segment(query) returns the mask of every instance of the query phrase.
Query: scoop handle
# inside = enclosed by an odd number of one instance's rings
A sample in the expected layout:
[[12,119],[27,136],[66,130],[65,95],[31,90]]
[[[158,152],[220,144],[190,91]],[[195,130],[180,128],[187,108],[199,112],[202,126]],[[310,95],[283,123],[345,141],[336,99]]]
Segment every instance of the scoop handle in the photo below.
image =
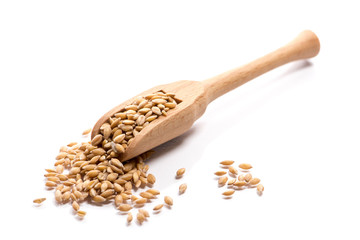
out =
[[311,30],[305,30],[298,35],[295,39],[282,47],[270,53],[247,64],[223,73],[212,78],[202,81],[205,87],[209,103],[224,94],[261,75],[275,68],[296,60],[311,58],[317,55],[320,49],[320,43],[318,37]]

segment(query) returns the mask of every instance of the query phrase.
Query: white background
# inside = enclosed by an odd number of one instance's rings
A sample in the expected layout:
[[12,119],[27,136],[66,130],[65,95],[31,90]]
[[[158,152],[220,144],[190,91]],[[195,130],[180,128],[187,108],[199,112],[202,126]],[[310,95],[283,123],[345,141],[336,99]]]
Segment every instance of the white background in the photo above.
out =
[[[360,18],[356,1],[216,1],[48,1],[5,1],[0,1],[0,38],[1,170],[0,239],[32,238],[37,239],[182,239],[186,238],[251,239],[359,239],[360,195],[359,191],[360,143],[360,119],[359,28]],[[321,52],[315,59],[291,63],[262,76],[221,97],[209,105],[207,110],[188,133],[156,149],[156,154],[148,163],[157,180],[155,187],[162,193],[159,199],[145,207],[151,212],[153,205],[160,202],[165,194],[174,198],[174,206],[150,217],[141,227],[135,221],[127,227],[126,216],[122,215],[110,204],[102,207],[84,204],[80,207],[88,213],[82,222],[74,216],[70,205],[55,205],[52,192],[44,188],[44,169],[52,166],[59,147],[73,141],[85,141],[81,136],[82,131],[92,126],[101,115],[116,105],[150,87],[179,80],[203,80],[246,63],[275,49],[291,40],[304,29],[312,29],[321,41]],[[253,166],[253,175],[261,178],[266,191],[260,198],[254,189],[239,191],[229,200],[223,200],[213,172],[219,169],[218,161],[231,158],[237,162],[250,162]],[[180,166],[187,169],[184,178],[177,180],[173,177]],[[188,191],[182,196],[177,195],[178,187],[183,182],[188,183]],[[38,208],[31,201],[39,197],[49,198]]]

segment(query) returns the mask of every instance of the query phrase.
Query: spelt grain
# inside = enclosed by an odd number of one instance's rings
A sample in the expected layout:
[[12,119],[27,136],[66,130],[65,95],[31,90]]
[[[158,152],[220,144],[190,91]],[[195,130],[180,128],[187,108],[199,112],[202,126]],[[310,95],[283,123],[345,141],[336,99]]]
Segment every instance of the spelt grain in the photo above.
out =
[[92,200],[95,202],[100,203],[104,202],[107,200],[105,198],[99,195],[95,195],[97,196],[94,196]]
[[231,165],[235,162],[231,160],[225,160],[221,162],[219,163],[226,166]]
[[140,205],[144,204],[149,200],[146,198],[138,198],[140,199],[136,199],[135,202],[134,200],[135,204]]
[[130,213],[132,212],[128,212],[127,219],[128,224],[129,223],[132,222],[133,218],[132,214]]
[[61,201],[62,203],[62,194],[60,190],[56,190],[55,193],[55,200],[60,203]]
[[79,211],[80,207],[78,203],[75,201],[72,203],[72,206],[75,211]]
[[238,171],[232,166],[229,167],[229,172],[235,175],[239,174],[238,173]]
[[176,177],[182,177],[185,172],[185,168],[181,168],[179,169],[178,169],[176,173]]
[[122,204],[117,208],[121,211],[126,211],[124,212],[131,210],[132,208],[132,206],[128,204]]
[[249,182],[250,185],[257,185],[260,181],[260,179],[258,178],[252,178]]
[[145,217],[141,212],[138,212],[137,217],[137,219],[140,224],[144,222],[146,218]]
[[179,188],[179,193],[182,194],[186,191],[187,187],[187,184],[184,183],[180,185]]
[[45,186],[52,188],[52,187],[56,187],[57,184],[56,183],[51,181],[47,181],[45,184]]
[[222,176],[226,174],[226,171],[218,171],[214,173],[214,174],[218,176]]
[[91,143],[94,147],[95,146],[99,145],[102,141],[103,139],[103,135],[99,134],[98,134],[92,139]]
[[261,193],[264,191],[264,186],[262,184],[258,184],[257,186],[257,190],[260,194]]
[[252,180],[252,175],[249,173],[247,173],[244,178],[244,179],[246,182],[250,182],[251,178]]
[[84,217],[86,214],[86,212],[81,210],[79,210],[78,209],[77,214],[79,217]]
[[173,204],[173,199],[171,197],[167,196],[165,196],[164,199],[164,201],[167,205],[172,206]]
[[157,205],[152,209],[155,211],[156,211],[160,210],[163,206],[163,204],[159,204]]
[[151,216],[148,214],[150,213],[147,213],[149,212],[144,209],[139,209],[138,211],[143,214],[146,218]]
[[227,185],[233,185],[236,181],[235,177],[234,179],[230,179],[227,183]]
[[225,185],[228,180],[228,177],[224,176],[220,177],[218,180],[218,184],[221,185]]
[[233,195],[235,191],[233,190],[228,190],[222,193],[224,196],[229,196]]
[[153,195],[159,195],[160,193],[161,192],[155,189],[149,189],[145,192],[148,192],[152,194]]
[[153,184],[156,182],[156,179],[154,175],[150,174],[148,174],[147,179],[148,183]]
[[154,198],[154,195],[149,192],[141,192],[139,195],[144,198],[149,199],[150,199]]
[[83,136],[84,134],[84,136],[89,134],[90,133],[92,129],[90,128],[85,130],[84,130],[82,134]]
[[40,204],[46,200],[46,198],[36,198],[38,199],[34,199],[33,202],[34,203]]
[[238,181],[234,183],[233,182],[233,186],[240,187],[242,187],[246,185],[246,182],[244,181]]
[[239,165],[239,168],[246,170],[248,170],[252,168],[251,164],[245,163],[243,163]]

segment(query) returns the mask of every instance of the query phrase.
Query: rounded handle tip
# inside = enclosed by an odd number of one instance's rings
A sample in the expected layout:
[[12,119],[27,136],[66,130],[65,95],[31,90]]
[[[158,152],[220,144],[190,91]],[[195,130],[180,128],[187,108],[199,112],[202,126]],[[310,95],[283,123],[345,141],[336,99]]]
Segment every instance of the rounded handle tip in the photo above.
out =
[[320,49],[320,43],[319,39],[315,33],[313,31],[309,30],[303,30],[291,43],[290,41],[289,45],[293,45],[299,52],[298,59],[303,59],[315,57],[319,53]]

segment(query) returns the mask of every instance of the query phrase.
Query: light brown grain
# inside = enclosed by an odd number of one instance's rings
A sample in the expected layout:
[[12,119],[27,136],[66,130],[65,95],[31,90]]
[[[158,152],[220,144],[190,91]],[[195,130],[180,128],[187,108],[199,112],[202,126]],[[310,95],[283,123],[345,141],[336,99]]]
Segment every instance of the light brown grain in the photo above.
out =
[[140,224],[144,222],[146,219],[144,215],[140,212],[138,212],[137,217],[137,219]]
[[246,170],[248,170],[252,168],[252,165],[247,163],[241,163],[239,166],[239,168]]
[[173,204],[173,199],[171,197],[167,196],[165,196],[164,199],[164,201],[167,205],[172,206]]
[[46,200],[46,198],[36,198],[38,199],[34,199],[33,202],[34,203],[40,204]]
[[130,212],[128,212],[127,217],[127,221],[128,223],[132,222],[133,218],[132,213]]
[[235,181],[237,182],[233,183],[233,186],[240,187],[242,187],[246,185],[247,183],[244,181]]
[[147,203],[148,199],[146,198],[140,198],[134,201],[134,203],[138,205],[141,205]]
[[150,215],[147,210],[143,209],[139,209],[138,211],[143,214],[146,218],[150,217]]
[[97,195],[93,197],[93,201],[99,203],[105,202],[106,200],[107,199],[99,195]]
[[180,185],[179,188],[179,193],[182,194],[187,190],[187,185],[188,184],[184,183]]
[[229,172],[235,175],[239,174],[238,173],[238,171],[232,166],[229,167]]
[[223,160],[225,161],[221,161],[220,164],[227,166],[231,165],[235,162],[232,160]]
[[258,184],[257,186],[257,190],[260,194],[261,193],[264,191],[264,186],[262,184]]
[[227,183],[227,185],[234,185],[232,184],[236,182],[236,181],[235,177],[234,179],[230,179]]
[[147,179],[147,180],[149,184],[154,184],[156,181],[156,179],[154,175],[152,174],[148,174]]
[[72,204],[73,209],[76,211],[78,211],[80,208],[80,206],[75,200]]
[[222,176],[226,174],[228,172],[224,171],[218,171],[214,173],[214,174],[218,176]]
[[176,177],[182,177],[183,176],[185,172],[185,168],[182,168],[178,169],[176,173]]
[[244,178],[244,179],[246,182],[250,182],[251,178],[252,180],[252,175],[249,173],[247,173]]
[[224,176],[223,176],[218,179],[218,183],[219,185],[223,185],[226,184],[227,180],[228,182],[228,177]]
[[149,199],[150,199],[154,198],[154,195],[149,192],[141,192],[139,195],[144,198]]
[[83,136],[84,134],[84,136],[89,134],[90,133],[92,129],[90,128],[85,130],[84,130],[82,134]]
[[45,184],[45,186],[52,188],[52,187],[56,187],[57,184],[56,183],[51,181],[47,181]]
[[122,204],[117,208],[121,211],[128,211],[132,209],[132,206],[129,204]]
[[92,139],[91,144],[94,146],[98,146],[96,145],[100,144],[103,139],[103,135],[99,134],[98,134]]
[[149,189],[145,192],[148,192],[154,195],[159,195],[160,193],[160,191],[155,189]]
[[155,211],[156,211],[160,210],[163,206],[163,204],[159,204],[157,205],[152,209]]
[[77,215],[80,217],[84,217],[86,214],[86,212],[81,210],[79,210],[78,212],[77,210]]
[[258,178],[252,178],[249,182],[250,185],[257,185],[260,181],[260,179]]
[[224,196],[229,196],[233,195],[235,191],[233,190],[228,190],[222,193]]

